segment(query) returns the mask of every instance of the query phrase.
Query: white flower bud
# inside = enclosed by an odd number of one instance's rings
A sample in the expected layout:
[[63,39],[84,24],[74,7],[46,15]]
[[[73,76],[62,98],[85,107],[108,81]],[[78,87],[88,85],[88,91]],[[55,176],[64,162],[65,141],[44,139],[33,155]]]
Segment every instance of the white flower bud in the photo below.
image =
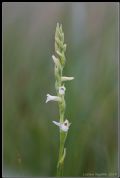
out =
[[60,63],[58,58],[56,58],[53,54],[52,56],[53,60],[56,66],[60,66]]
[[60,57],[64,57],[62,56],[64,55],[57,50],[56,52]]
[[61,77],[62,82],[67,81],[69,81],[74,79],[74,77],[68,77],[65,76]]

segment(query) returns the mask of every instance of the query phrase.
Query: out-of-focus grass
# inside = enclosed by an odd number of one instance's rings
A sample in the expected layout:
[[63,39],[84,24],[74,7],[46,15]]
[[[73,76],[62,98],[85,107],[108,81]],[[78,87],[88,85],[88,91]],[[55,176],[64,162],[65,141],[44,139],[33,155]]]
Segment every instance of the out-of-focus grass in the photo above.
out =
[[66,144],[67,150],[67,154],[65,162],[64,176],[82,176],[88,173],[117,173],[117,107],[117,98],[118,92],[117,88],[118,50],[118,3],[24,3],[3,3],[3,136],[3,153],[4,175],[15,175],[54,176],[56,173],[56,166],[58,154],[59,136],[57,128],[52,124],[52,120],[59,119],[57,104],[53,103],[45,104],[46,95],[48,92],[55,95],[54,82],[53,62],[51,57],[54,52],[54,34],[57,21],[63,24],[63,28],[65,33],[65,40],[67,44],[67,60],[64,72],[66,76],[70,74],[75,77],[75,81],[66,83],[67,92],[66,93],[66,101],[67,105],[66,112],[66,116],[72,124],[70,128]]

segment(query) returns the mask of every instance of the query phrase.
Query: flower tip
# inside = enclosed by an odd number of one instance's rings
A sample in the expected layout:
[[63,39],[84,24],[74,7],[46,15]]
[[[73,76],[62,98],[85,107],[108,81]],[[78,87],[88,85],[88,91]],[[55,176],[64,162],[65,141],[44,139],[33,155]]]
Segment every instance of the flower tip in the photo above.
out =
[[54,54],[53,56],[52,54],[52,58],[55,58]]
[[48,97],[45,102],[46,103],[48,103],[49,99],[48,101]]
[[60,66],[59,59],[57,58],[53,55],[52,54],[52,58],[56,66]]
[[47,96],[47,98],[45,102],[46,103],[48,103],[50,95],[50,94],[45,95]]
[[56,58],[53,54],[52,56],[53,62]]
[[54,124],[60,127],[60,123],[55,121],[52,121]]
[[68,80],[74,80],[74,77],[68,77]]

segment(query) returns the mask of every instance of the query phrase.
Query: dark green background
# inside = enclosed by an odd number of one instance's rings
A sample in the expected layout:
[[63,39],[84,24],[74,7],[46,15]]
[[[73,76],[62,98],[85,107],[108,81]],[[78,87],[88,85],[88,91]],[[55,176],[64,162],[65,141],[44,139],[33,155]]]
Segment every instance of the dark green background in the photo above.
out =
[[69,76],[74,76],[75,80],[66,83],[66,93],[65,97],[67,105],[65,116],[72,124],[71,124],[66,143],[67,153],[64,168],[64,176],[83,176],[96,174],[117,175],[117,152],[118,112],[117,97],[118,99],[118,3],[6,3],[2,4],[3,14],[3,105],[3,175],[11,176],[15,175],[23,176],[27,175],[36,176],[56,176],[56,166],[58,157],[59,139],[59,135],[58,128],[52,124],[52,120],[59,120],[58,107],[56,102],[45,103],[47,92],[55,96],[54,79],[54,65],[51,57],[54,53],[54,35],[57,22],[62,23],[65,36],[65,41],[67,44],[67,50],[66,55],[67,59],[64,71],[64,75]]

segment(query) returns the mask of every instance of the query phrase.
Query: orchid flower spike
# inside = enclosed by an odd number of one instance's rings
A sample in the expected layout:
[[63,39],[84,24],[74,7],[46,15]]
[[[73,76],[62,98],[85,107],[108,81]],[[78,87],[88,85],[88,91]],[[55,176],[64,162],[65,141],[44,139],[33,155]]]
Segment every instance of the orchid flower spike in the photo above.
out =
[[[59,177],[63,175],[63,165],[66,153],[66,148],[64,148],[65,142],[67,137],[67,133],[71,124],[67,119],[65,121],[64,119],[66,104],[65,99],[65,95],[66,89],[64,85],[65,80],[66,81],[70,81],[74,79],[74,77],[71,77],[63,76],[63,70],[65,66],[66,60],[66,54],[65,56],[66,49],[66,45],[64,42],[64,33],[62,28],[62,24],[57,23],[57,25],[55,33],[55,55],[52,55],[53,62],[54,66],[55,84],[55,88],[57,95],[55,96],[48,94],[47,95],[46,103],[50,101],[56,101],[58,102],[60,119],[58,122],[54,121],[52,121],[53,123],[59,127],[60,141],[60,154],[58,159],[57,170],[57,177]],[[61,150],[62,147],[62,152]]]
[[54,121],[52,122],[59,127],[62,131],[67,132],[69,128],[69,127],[71,124],[72,123],[68,123],[70,122],[66,119],[62,124],[58,122]]
[[64,85],[60,87],[59,88],[59,93],[60,95],[64,95],[65,93],[66,87],[65,89]]
[[61,101],[61,98],[58,96],[53,96],[49,94],[47,94],[47,96],[46,103],[50,101]]

